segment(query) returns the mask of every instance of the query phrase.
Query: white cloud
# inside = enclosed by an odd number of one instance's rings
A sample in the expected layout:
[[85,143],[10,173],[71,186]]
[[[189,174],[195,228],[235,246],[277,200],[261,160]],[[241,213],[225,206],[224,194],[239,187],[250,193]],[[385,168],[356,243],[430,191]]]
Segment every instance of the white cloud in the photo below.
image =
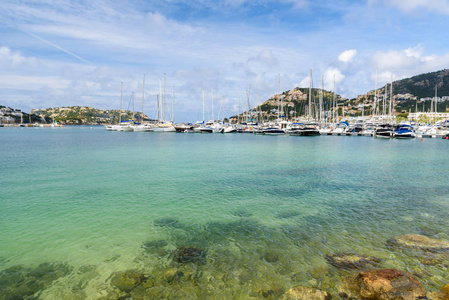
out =
[[339,69],[331,67],[329,67],[324,73],[323,77],[323,81],[324,87],[327,90],[333,90],[334,86],[334,81],[337,86],[344,80],[345,76]]
[[449,0],[430,0],[432,1],[426,0],[390,0],[386,2],[397,7],[401,10],[405,12],[409,12],[421,10],[426,10],[434,13],[448,15],[449,13]]
[[309,87],[310,85],[310,76],[307,76],[303,78],[298,85],[298,87]]
[[0,89],[12,89],[33,90],[40,89],[46,86],[55,89],[63,89],[69,87],[70,81],[63,79],[59,77],[51,76],[38,76],[6,75],[0,75]]
[[[394,80],[397,80],[409,77],[423,73],[431,72],[447,68],[449,67],[449,53],[440,56],[434,54],[428,55],[424,55],[424,48],[420,45],[401,50],[378,51],[372,56],[373,64],[379,68],[379,72],[378,76],[379,86],[390,81],[392,75]],[[376,77],[374,72],[370,77],[374,81]]]
[[272,67],[279,64],[279,63],[278,59],[274,56],[271,50],[265,49],[261,51],[260,51],[258,55],[256,57],[252,57],[248,59],[248,62],[251,63],[261,64],[267,66]]
[[350,50],[346,50],[341,53],[338,57],[339,60],[345,63],[351,62],[357,54],[357,51],[354,49]]
[[409,57],[411,57],[420,58],[423,52],[423,48],[421,44],[420,44],[415,47],[411,47],[404,50],[405,54]]
[[375,65],[382,69],[406,69],[414,67],[418,68],[422,67],[426,65],[431,65],[431,61],[438,60],[438,56],[435,55],[423,56],[423,52],[424,50],[421,45],[417,46],[408,48],[403,50],[391,50],[386,52],[380,51],[374,54],[373,59]]
[[11,51],[10,47],[2,46],[0,48],[0,68],[4,71],[20,68],[26,66],[35,66],[38,64],[38,60],[36,58],[30,57],[26,58],[19,52],[15,51]]

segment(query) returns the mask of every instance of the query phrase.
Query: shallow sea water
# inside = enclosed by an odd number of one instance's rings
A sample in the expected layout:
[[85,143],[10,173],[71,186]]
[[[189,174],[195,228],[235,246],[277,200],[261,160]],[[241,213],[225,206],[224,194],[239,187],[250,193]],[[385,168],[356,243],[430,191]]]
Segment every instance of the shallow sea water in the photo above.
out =
[[[300,285],[317,287],[336,295],[341,279],[359,271],[338,269],[327,262],[325,256],[337,253],[354,253],[382,258],[381,268],[395,268],[415,274],[428,290],[437,290],[449,281],[447,264],[423,265],[416,255],[388,248],[386,240],[404,234],[422,234],[449,241],[449,178],[447,154],[448,142],[443,140],[382,140],[365,137],[315,137],[261,136],[249,134],[197,134],[108,132],[99,127],[65,127],[61,128],[1,128],[0,133],[0,273],[20,265],[22,269],[14,274],[20,278],[42,280],[34,275],[44,262],[52,265],[46,271],[55,275],[31,291],[40,299],[116,299],[126,294],[110,282],[116,271],[136,270],[152,278],[151,286],[132,291],[131,296],[177,299],[219,299],[278,298],[289,288]],[[179,264],[175,254],[180,247],[193,247],[202,250],[201,260]],[[1,281],[0,285],[12,295],[16,286]],[[169,277],[173,269],[183,275]]]

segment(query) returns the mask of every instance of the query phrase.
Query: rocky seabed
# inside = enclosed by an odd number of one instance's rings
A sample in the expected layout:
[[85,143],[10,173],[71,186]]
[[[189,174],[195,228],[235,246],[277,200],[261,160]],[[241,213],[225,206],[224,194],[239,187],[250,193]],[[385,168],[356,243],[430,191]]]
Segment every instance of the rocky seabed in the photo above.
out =
[[[282,259],[281,252],[271,251],[265,247],[265,252],[248,253],[259,257],[258,262],[245,260],[238,257],[230,250],[244,251],[234,239],[221,249],[216,245],[209,248],[186,245],[174,248],[165,240],[148,241],[142,244],[142,255],[134,260],[136,268],[106,273],[99,266],[89,265],[76,269],[65,263],[43,263],[34,268],[17,265],[0,271],[0,299],[179,299],[292,299],[317,300],[340,299],[365,300],[414,300],[418,299],[449,300],[449,283],[433,290],[426,290],[422,282],[428,279],[431,274],[425,269],[435,267],[447,271],[449,263],[449,242],[421,235],[407,234],[389,239],[384,245],[391,251],[403,253],[419,260],[421,264],[421,269],[403,270],[385,267],[383,258],[346,252],[329,254],[324,257],[327,267],[323,269],[318,268],[309,280],[300,280],[301,274],[291,272],[287,264],[274,270],[268,266],[279,264]],[[175,228],[180,225],[177,220],[158,220],[157,226],[170,226]],[[285,281],[286,276],[291,278]]]

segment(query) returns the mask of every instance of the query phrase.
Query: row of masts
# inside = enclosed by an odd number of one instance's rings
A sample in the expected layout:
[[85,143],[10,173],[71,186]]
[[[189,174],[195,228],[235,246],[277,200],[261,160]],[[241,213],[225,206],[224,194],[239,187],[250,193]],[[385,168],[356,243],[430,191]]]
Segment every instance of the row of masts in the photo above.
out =
[[[175,116],[174,111],[175,87],[173,85],[171,116],[170,113],[167,109],[166,92],[166,74],[164,74],[163,85],[162,84],[162,79],[159,79],[159,94],[157,94],[157,123],[164,123],[169,122],[170,116],[173,124]],[[142,95],[141,106],[142,104],[141,111],[142,113],[140,122],[142,122],[144,118],[144,109],[145,87],[145,73],[143,77],[142,88]],[[122,118],[123,86],[123,82],[121,82],[120,103],[119,124],[123,123],[122,122]],[[134,92],[132,92],[132,120],[126,120],[129,121],[135,122],[134,117],[135,119],[135,109]]]
[[[330,102],[328,96],[326,103],[324,100],[324,74],[321,78],[318,101],[315,101],[315,94],[313,91],[313,82],[312,69],[310,69],[310,74],[308,98],[308,103],[304,110],[303,120],[310,122],[315,122],[320,124],[327,123],[335,123],[344,118],[345,109],[343,104],[342,111],[342,116],[339,116],[339,105],[336,95],[336,83],[334,74],[332,98]],[[377,69],[373,103],[371,113],[372,119],[381,118],[384,120],[393,121],[394,117],[393,83],[391,78],[389,89],[387,83],[384,88],[384,95],[379,95],[377,87]],[[171,118],[173,125],[174,121],[175,86],[173,87],[171,112],[167,109],[166,74],[164,74],[163,80],[159,78],[159,94],[157,94],[157,123],[166,123]],[[240,87],[238,84],[237,99],[238,97],[237,114],[237,123],[255,121],[251,116],[252,111],[254,115],[254,110],[251,110],[250,99],[250,89],[246,89],[246,100],[242,106],[240,100]],[[285,114],[284,100],[285,96],[281,94],[281,85],[280,74],[278,74],[277,118],[278,122],[285,121],[289,119]],[[210,120],[220,120],[220,116],[224,121],[224,97],[222,97],[219,113],[215,117],[214,110],[214,92],[212,89],[211,94],[211,108],[209,112]],[[142,87],[142,120],[143,118],[144,103],[145,93],[145,75],[144,73]],[[119,122],[122,123],[122,111],[123,81],[121,85]],[[203,104],[202,117],[204,123],[205,121],[205,92],[203,88],[202,97]],[[431,107],[431,112],[437,113],[437,106],[432,100]],[[134,92],[132,92],[132,96],[133,120],[135,116]],[[362,101],[362,118],[365,118],[365,100]],[[435,87],[435,103],[437,100],[437,87]],[[258,95],[256,92],[256,101],[258,101]],[[239,112],[242,108],[242,113]]]

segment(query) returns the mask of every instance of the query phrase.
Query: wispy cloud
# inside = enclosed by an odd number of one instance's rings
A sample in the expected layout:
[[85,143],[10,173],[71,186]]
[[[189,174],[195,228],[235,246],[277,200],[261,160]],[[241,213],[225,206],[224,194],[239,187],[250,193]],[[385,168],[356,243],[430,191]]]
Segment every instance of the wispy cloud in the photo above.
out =
[[25,32],[29,35],[51,46],[71,56],[76,58],[81,61],[86,63],[91,64],[91,62],[61,47],[53,43],[38,36],[32,33],[28,32]]
[[436,14],[440,14],[449,15],[449,0],[434,0],[430,1],[426,0],[389,0],[390,5],[395,6],[405,12],[414,12],[418,11],[422,13],[422,10],[426,10]]

